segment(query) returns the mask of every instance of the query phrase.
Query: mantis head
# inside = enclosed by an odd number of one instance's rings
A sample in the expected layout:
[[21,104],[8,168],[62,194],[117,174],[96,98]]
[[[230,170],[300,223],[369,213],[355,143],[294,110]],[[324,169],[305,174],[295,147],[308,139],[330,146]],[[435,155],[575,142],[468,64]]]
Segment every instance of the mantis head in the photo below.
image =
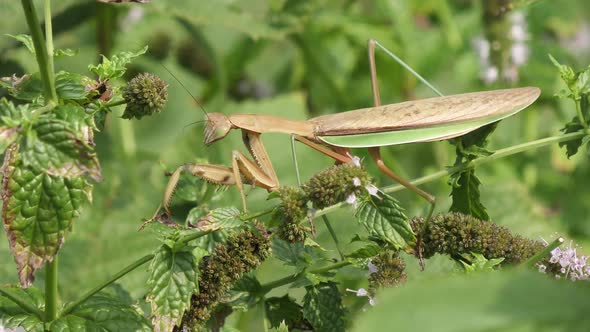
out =
[[207,115],[208,119],[205,129],[205,134],[204,141],[205,145],[209,145],[220,139],[224,138],[229,132],[234,127],[227,116],[221,113],[210,113]]

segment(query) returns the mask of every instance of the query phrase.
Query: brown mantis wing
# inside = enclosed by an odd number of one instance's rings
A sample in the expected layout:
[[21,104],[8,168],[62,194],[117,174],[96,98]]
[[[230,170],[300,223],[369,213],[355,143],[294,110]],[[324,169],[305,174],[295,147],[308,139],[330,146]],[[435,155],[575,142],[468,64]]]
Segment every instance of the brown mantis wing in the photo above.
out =
[[424,99],[374,107],[316,117],[308,120],[316,125],[315,134],[319,136],[333,136],[394,131],[407,129],[433,127],[439,125],[466,122],[509,114],[526,107],[536,100],[541,92],[535,87],[520,88],[469,93]]

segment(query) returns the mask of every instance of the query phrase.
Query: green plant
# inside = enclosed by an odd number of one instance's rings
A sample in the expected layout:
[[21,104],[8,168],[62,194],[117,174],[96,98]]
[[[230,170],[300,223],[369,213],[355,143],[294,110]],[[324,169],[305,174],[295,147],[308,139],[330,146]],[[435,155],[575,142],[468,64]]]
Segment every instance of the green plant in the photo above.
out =
[[[188,98],[151,73],[124,83],[132,59],[134,72],[157,71],[161,60],[188,81],[189,92],[198,89],[208,111],[238,109],[244,113],[277,111],[296,114],[307,104],[312,115],[330,108],[352,109],[367,104],[368,75],[364,70],[364,39],[390,34],[379,22],[389,20],[397,34],[392,43],[430,77],[442,80],[429,56],[441,61],[454,57],[468,69],[472,62],[460,58],[463,33],[472,28],[474,17],[495,16],[483,23],[490,39],[506,29],[505,13],[494,15],[492,4],[512,9],[535,1],[495,1],[485,6],[447,1],[369,1],[365,2],[271,1],[265,10],[235,3],[230,6],[157,2],[147,10],[152,19],[169,19],[149,43],[159,49],[150,57],[140,57],[147,49],[110,54],[114,44],[137,45],[137,31],[115,39],[114,8],[109,5],[97,5],[101,61],[82,73],[54,70],[58,58],[76,59],[74,50],[54,48],[50,4],[45,0],[44,16],[45,38],[31,0],[22,1],[31,35],[12,36],[37,60],[38,72],[23,64],[32,74],[8,76],[0,81],[6,97],[0,100],[0,148],[3,152],[3,220],[21,284],[0,286],[0,327],[22,326],[31,331],[58,330],[214,330],[304,330],[331,331],[380,329],[395,319],[396,328],[410,330],[498,329],[545,323],[574,330],[586,326],[587,291],[582,283],[561,283],[535,272],[505,271],[520,267],[574,279],[585,274],[571,274],[577,263],[570,259],[565,274],[559,257],[570,257],[573,248],[555,250],[560,243],[532,240],[494,222],[502,209],[512,210],[524,229],[546,215],[516,215],[516,208],[526,205],[511,193],[489,193],[479,180],[525,178],[530,192],[559,191],[573,183],[555,180],[556,169],[542,167],[545,158],[531,158],[533,149],[565,144],[567,157],[572,157],[589,142],[589,68],[578,72],[553,60],[565,84],[560,96],[573,100],[576,115],[559,134],[535,140],[528,130],[497,151],[491,149],[493,139],[503,140],[508,134],[492,135],[493,126],[453,141],[454,165],[413,180],[414,185],[436,184],[436,180],[450,178],[452,202],[446,205],[452,212],[439,213],[428,223],[407,215],[423,215],[413,200],[391,196],[404,188],[395,184],[377,189],[378,171],[352,164],[334,165],[320,159],[302,170],[308,180],[298,186],[283,187],[263,200],[263,191],[254,189],[248,199],[253,203],[248,214],[237,209],[234,189],[224,190],[182,174],[171,207],[175,217],[163,214],[143,226],[146,231],[134,234],[140,223],[129,211],[145,217],[161,192],[150,187],[145,164],[155,165],[154,151],[162,149],[165,163],[187,162],[186,155],[175,154],[183,149],[203,157],[195,140],[202,134],[189,132],[185,143],[174,142],[173,149],[154,144],[192,120],[184,107],[172,106],[183,112],[160,113],[165,104]],[[124,238],[105,260],[120,258],[128,265],[102,280],[75,280],[69,275],[101,265],[98,260],[75,264],[78,255],[100,241],[100,237]],[[442,154],[430,147],[399,151],[399,162],[414,165],[411,176],[432,164],[429,156]],[[414,78],[393,71],[382,76],[385,84],[407,99],[416,93]],[[227,24],[232,32],[221,49],[211,42],[206,27]],[[526,66],[519,68],[520,77],[548,90],[552,85]],[[98,185],[92,209],[82,209],[92,197],[93,185],[105,175],[107,185]],[[567,198],[570,205],[583,205],[587,189]],[[505,68],[507,42],[492,58]],[[417,32],[432,42],[415,54]],[[494,210],[493,203],[505,196],[517,203]],[[445,34],[413,30],[419,24],[433,25]],[[205,156],[215,163],[224,155],[212,147]],[[126,238],[132,233],[138,238],[156,239],[147,246]],[[68,9],[92,12],[90,2],[73,5]],[[247,93],[234,94],[235,86],[248,81]],[[284,144],[271,142],[270,148],[285,156]],[[102,230],[93,224],[105,224],[106,229],[83,237],[84,229]],[[542,104],[556,110],[555,101],[543,95]],[[543,305],[543,291],[555,301],[552,306]],[[540,173],[536,178],[525,170],[533,164]],[[500,159],[518,154],[514,166]],[[426,272],[418,273],[417,261],[425,260]],[[454,51],[438,52],[443,43],[451,44]],[[580,171],[575,178],[583,187],[586,174]],[[558,35],[565,27],[556,23],[550,28]],[[161,168],[156,168],[156,182],[163,184]],[[153,31],[149,19],[139,30]],[[281,94],[267,100],[249,101],[274,94]],[[143,266],[148,268],[140,279],[135,277]],[[531,61],[548,62],[544,54]],[[281,159],[280,173],[290,163]],[[469,88],[480,89],[477,82],[468,82]],[[227,100],[231,97],[245,101],[236,104]],[[428,317],[443,323],[433,327]],[[490,313],[504,319],[489,321]],[[559,49],[552,54],[568,59]],[[196,60],[186,56],[197,49]],[[523,320],[515,314],[526,308]],[[357,288],[353,297],[344,289]],[[482,164],[494,170],[491,177]],[[113,218],[109,213],[126,210]],[[320,216],[325,224],[314,225]],[[205,84],[198,77],[212,79]]]

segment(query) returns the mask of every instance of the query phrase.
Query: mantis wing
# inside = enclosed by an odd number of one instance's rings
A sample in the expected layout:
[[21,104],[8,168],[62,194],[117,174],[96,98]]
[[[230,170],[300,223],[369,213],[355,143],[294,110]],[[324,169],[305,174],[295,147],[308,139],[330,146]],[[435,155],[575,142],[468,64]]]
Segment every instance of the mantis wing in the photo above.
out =
[[540,93],[538,88],[528,87],[523,88],[488,91],[425,99],[341,113],[314,118],[309,120],[317,125],[316,137],[330,145],[353,148],[372,147],[441,140],[462,135],[488,124],[495,122],[519,112],[537,99]]

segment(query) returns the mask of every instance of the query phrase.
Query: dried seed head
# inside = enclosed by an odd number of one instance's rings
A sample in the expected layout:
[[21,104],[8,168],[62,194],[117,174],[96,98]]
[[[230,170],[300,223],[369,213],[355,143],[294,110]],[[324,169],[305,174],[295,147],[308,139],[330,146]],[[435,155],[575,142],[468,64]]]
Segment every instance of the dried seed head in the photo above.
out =
[[127,104],[122,117],[126,119],[137,118],[137,119],[157,113],[161,112],[167,100],[168,95],[166,83],[156,75],[149,73],[141,73],[131,80],[123,92],[123,96]]

